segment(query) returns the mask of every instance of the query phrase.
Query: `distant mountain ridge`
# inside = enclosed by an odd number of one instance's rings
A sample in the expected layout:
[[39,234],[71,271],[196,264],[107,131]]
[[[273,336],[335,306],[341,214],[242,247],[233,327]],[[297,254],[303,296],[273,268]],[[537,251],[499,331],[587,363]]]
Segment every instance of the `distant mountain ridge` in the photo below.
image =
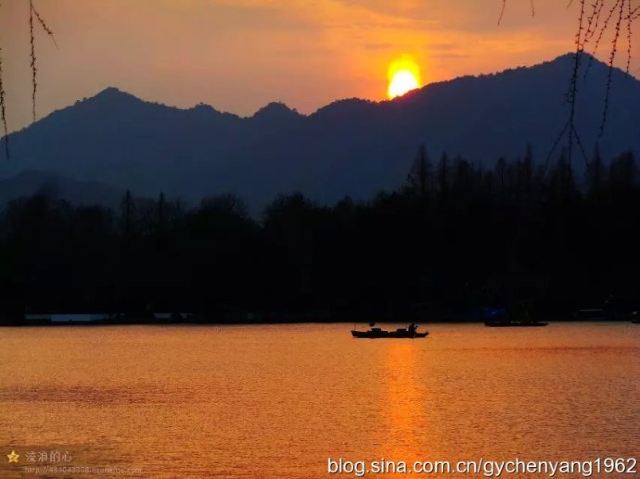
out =
[[26,171],[7,179],[0,179],[0,208],[6,206],[10,201],[18,198],[36,195],[42,195],[65,200],[77,206],[84,206],[101,205],[114,209],[118,208],[124,192],[94,181],[79,181],[63,177],[51,172],[43,171]]
[[[43,170],[81,182],[96,181],[118,191],[129,189],[142,196],[155,196],[162,192],[194,202],[208,195],[232,192],[244,198],[252,208],[261,208],[278,193],[301,191],[319,202],[332,202],[346,195],[365,200],[380,190],[397,188],[405,180],[419,145],[425,143],[434,160],[444,151],[490,167],[499,157],[512,158],[522,156],[529,143],[533,148],[536,161],[542,161],[568,116],[566,97],[573,61],[572,53],[532,67],[521,67],[490,75],[468,76],[433,84],[391,101],[376,102],[357,99],[339,100],[305,116],[281,103],[271,103],[246,119],[202,104],[186,110],[144,101],[112,87],[57,112],[10,136],[12,160],[0,162],[0,178],[9,178],[26,171]],[[605,136],[598,138],[608,66],[595,59],[586,80],[580,72],[577,126],[588,154],[598,145],[605,158],[630,150],[640,153],[640,81],[615,68],[613,75],[613,87]]]

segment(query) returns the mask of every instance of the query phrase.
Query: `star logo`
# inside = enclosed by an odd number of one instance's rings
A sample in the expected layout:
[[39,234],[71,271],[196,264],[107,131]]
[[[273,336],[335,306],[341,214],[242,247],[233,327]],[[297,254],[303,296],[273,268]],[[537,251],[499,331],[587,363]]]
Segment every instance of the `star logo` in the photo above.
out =
[[11,453],[7,454],[8,462],[11,463],[18,463],[18,462],[20,455],[16,453],[16,452],[12,450]]

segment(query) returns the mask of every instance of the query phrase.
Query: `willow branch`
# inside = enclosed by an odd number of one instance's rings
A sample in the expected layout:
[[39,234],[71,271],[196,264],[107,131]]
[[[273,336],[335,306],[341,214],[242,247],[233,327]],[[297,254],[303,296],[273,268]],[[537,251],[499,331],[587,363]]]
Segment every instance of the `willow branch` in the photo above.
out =
[[45,32],[51,39],[55,46],[56,46],[57,49],[58,47],[54,33],[51,29],[46,23],[35,7],[32,1],[32,5],[33,13],[40,24],[42,28]]
[[4,134],[4,149],[6,158],[9,159],[10,158],[8,125],[6,113],[6,99],[3,80],[2,50],[0,47],[0,119],[2,123]]
[[612,86],[614,64],[617,53],[619,37],[620,37],[620,31],[625,11],[625,2],[631,0],[622,0],[619,4],[619,10],[618,19],[615,26],[614,33],[614,37],[612,41],[612,47],[609,58],[608,67],[608,71],[602,120],[600,128],[600,137],[603,136],[606,124],[610,102],[611,84]]
[[32,116],[34,123],[36,120],[36,101],[38,84],[37,83],[37,65],[35,45],[34,24],[34,11],[33,0],[30,0],[29,7],[29,20],[30,42],[30,55],[31,63],[30,63],[32,75]]

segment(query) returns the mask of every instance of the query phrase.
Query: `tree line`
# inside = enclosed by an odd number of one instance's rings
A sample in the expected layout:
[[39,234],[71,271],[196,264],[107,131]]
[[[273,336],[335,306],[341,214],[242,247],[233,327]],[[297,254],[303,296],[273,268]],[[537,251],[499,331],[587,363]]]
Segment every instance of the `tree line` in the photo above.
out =
[[77,207],[46,193],[12,201],[0,215],[0,306],[5,317],[29,312],[124,312],[135,315],[150,311],[193,312],[210,321],[257,320],[460,319],[481,306],[525,307],[542,313],[564,315],[577,308],[614,302],[619,309],[635,308],[640,300],[637,276],[640,269],[640,188],[634,154],[626,153],[605,162],[596,150],[584,174],[579,174],[564,154],[547,166],[535,162],[530,149],[516,161],[498,160],[492,168],[484,168],[462,158],[451,158],[445,154],[433,161],[422,146],[404,185],[395,192],[382,192],[366,203],[345,198],[331,206],[319,205],[299,193],[277,196],[259,218],[252,217],[241,199],[232,195],[212,196],[193,208],[161,195],[156,200],[140,199],[127,192],[118,211],[99,206]]

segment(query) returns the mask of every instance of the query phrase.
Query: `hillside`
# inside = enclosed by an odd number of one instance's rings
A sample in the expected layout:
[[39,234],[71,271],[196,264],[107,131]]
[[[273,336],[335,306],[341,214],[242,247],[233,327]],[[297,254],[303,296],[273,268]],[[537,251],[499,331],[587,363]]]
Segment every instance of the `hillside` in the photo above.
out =
[[[430,85],[392,101],[375,102],[353,99],[337,101],[306,117],[280,103],[272,103],[246,119],[202,104],[187,110],[146,102],[112,87],[52,114],[25,129],[11,135],[12,159],[0,163],[0,178],[8,178],[29,170],[44,170],[79,181],[97,181],[120,191],[129,188],[138,195],[155,196],[161,191],[193,202],[212,194],[231,192],[241,195],[253,209],[262,207],[277,194],[298,190],[321,202],[333,201],[347,195],[364,200],[381,189],[396,188],[404,180],[420,143],[426,144],[433,157],[444,151],[490,167],[499,157],[516,158],[531,144],[537,161],[542,161],[567,117],[568,107],[565,96],[573,63],[572,55],[564,55],[550,62],[477,77],[465,77]],[[595,60],[586,81],[581,74],[577,124],[586,149],[590,154],[598,141],[605,158],[629,149],[640,152],[640,81],[615,69],[610,110],[605,137],[597,139],[608,67]]]

